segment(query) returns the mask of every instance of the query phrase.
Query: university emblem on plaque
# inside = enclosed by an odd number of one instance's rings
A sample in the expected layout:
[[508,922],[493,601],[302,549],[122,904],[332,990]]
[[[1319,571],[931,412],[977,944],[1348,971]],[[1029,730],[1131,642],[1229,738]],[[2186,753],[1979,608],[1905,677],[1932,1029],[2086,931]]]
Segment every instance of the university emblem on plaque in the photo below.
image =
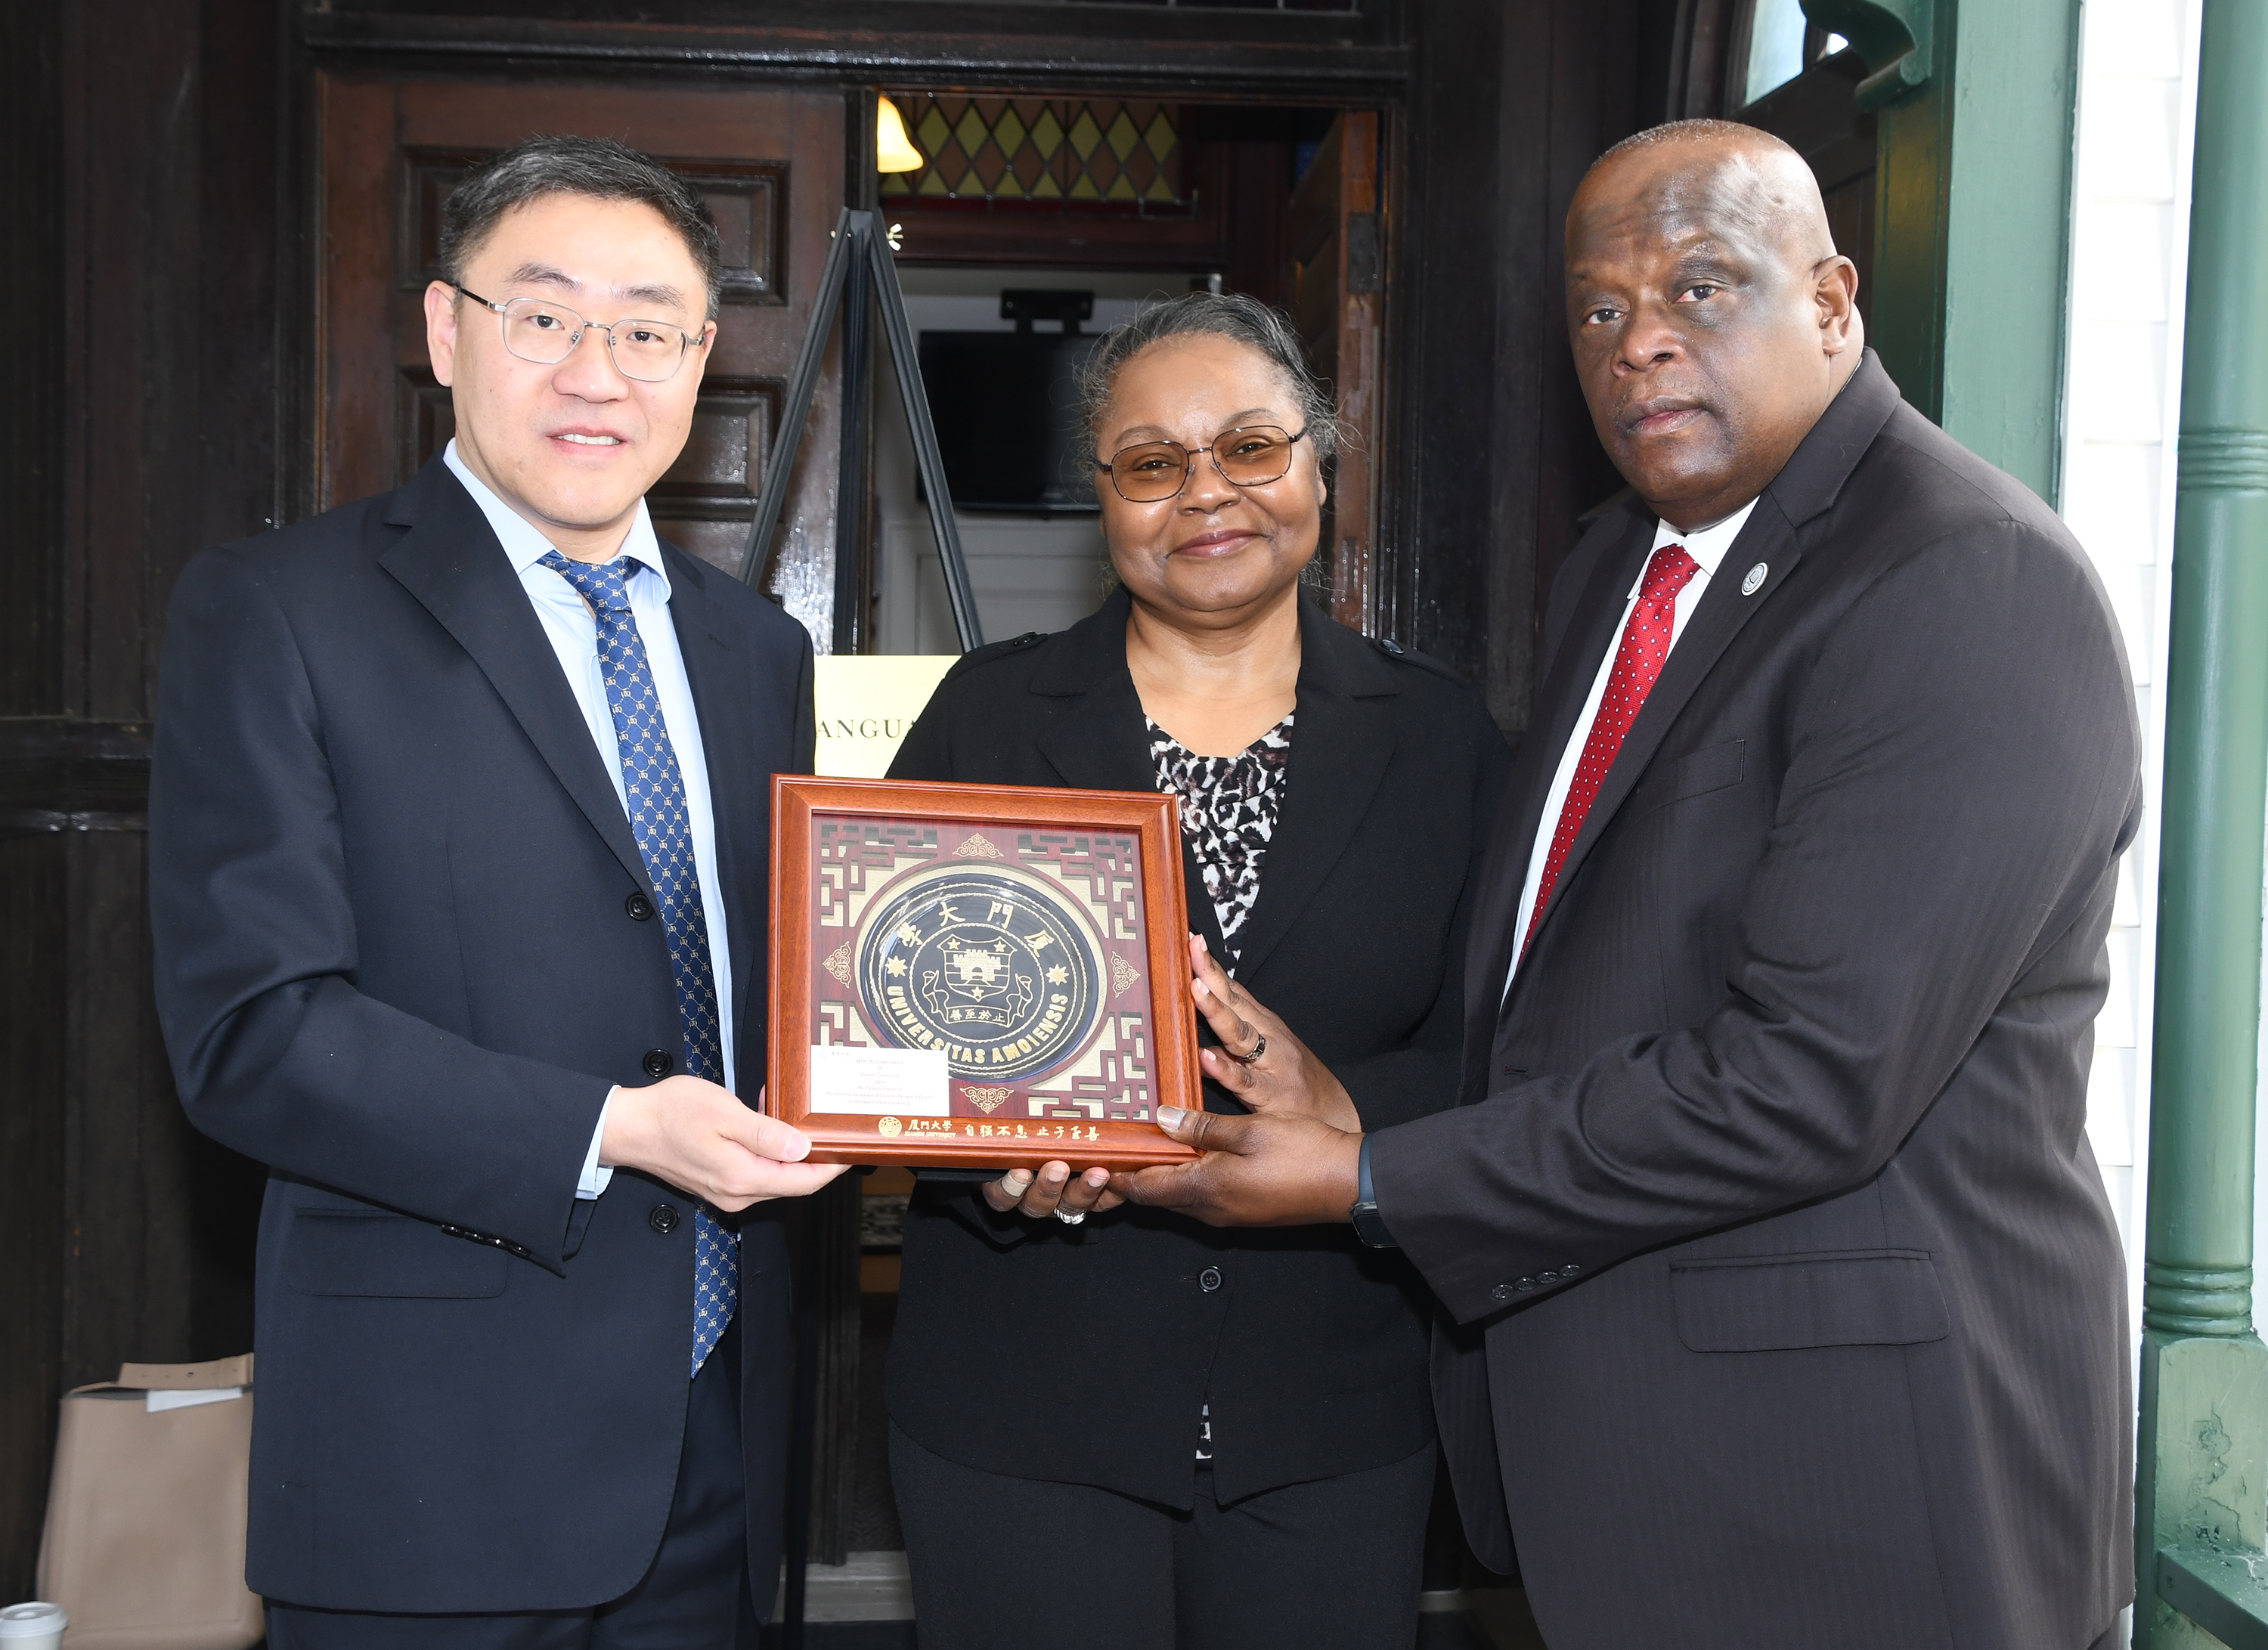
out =
[[1202,1105],[1195,1021],[1188,999],[1183,854],[1174,799],[1151,793],[779,777],[773,777],[772,976],[765,1109],[811,1137],[814,1161],[1027,1168],[1064,1155],[1115,1169],[1192,1160],[1197,1153],[1155,1126],[1158,1109]]
[[1049,1070],[1078,1050],[1094,1032],[1101,1006],[1104,947],[1083,904],[1038,877],[1008,865],[961,862],[929,866],[900,880],[872,902],[860,926],[857,949],[858,986],[880,1035],[897,1047],[944,1050],[951,1072],[962,1079],[1012,1080]]

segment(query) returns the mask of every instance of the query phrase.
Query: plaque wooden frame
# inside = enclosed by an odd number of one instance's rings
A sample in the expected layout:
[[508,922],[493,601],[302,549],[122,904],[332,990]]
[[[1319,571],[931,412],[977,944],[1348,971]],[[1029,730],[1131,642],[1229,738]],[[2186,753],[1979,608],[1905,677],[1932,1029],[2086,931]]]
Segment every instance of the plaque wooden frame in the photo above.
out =
[[[764,1111],[804,1131],[814,1141],[811,1161],[1004,1170],[1062,1160],[1079,1170],[1094,1166],[1128,1169],[1191,1160],[1197,1154],[1145,1120],[1088,1119],[1077,1143],[1057,1133],[1024,1134],[1021,1129],[1056,1118],[946,1116],[947,1130],[909,1118],[809,1111],[813,1029],[822,990],[814,904],[816,826],[822,817],[932,821],[949,828],[973,826],[998,834],[1086,830],[1138,838],[1142,928],[1138,947],[1146,963],[1148,1108],[1203,1109],[1202,1088],[1186,946],[1189,925],[1176,799],[1164,793],[781,776],[773,780],[770,1028]],[[870,1033],[881,1016],[854,987],[857,1008]]]

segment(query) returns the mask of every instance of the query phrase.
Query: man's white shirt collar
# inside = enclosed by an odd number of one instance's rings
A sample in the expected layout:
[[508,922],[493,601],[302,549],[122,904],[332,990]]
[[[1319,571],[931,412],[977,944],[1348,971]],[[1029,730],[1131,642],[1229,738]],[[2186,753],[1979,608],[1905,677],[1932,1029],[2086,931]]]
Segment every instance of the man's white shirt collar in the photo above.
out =
[[[444,461],[460,482],[490,522],[516,573],[523,574],[556,548],[535,527],[516,512],[481,481],[463,460],[453,437],[444,450]],[[660,580],[666,600],[669,592],[669,580],[644,499],[640,499],[632,522],[617,553]]]
[[1651,564],[1653,551],[1668,544],[1680,544],[1698,566],[1701,578],[1713,578],[1727,552],[1756,506],[1758,500],[1753,499],[1737,511],[1713,525],[1683,533],[1666,521],[1658,519],[1653,544],[1646,562],[1641,564],[1625,599],[1634,600],[1642,584],[1646,566]]

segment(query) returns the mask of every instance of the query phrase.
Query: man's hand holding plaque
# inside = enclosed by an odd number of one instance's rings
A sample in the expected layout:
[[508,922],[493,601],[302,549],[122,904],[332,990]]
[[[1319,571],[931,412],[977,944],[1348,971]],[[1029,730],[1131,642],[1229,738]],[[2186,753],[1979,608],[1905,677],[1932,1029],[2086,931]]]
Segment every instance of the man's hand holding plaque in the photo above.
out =
[[799,1131],[746,1105],[728,1089],[697,1077],[678,1073],[648,1086],[616,1087],[607,1106],[598,1161],[604,1167],[641,1169],[722,1211],[735,1212],[771,1198],[809,1195],[836,1178],[846,1166],[807,1163],[811,1143]]
[[1069,1163],[1053,1160],[1035,1172],[1019,1169],[984,1187],[985,1199],[995,1211],[1077,1221],[1128,1201],[1177,1210],[1213,1225],[1289,1225],[1344,1220],[1355,1195],[1362,1121],[1344,1086],[1281,1019],[1234,982],[1196,934],[1189,936],[1192,998],[1220,1042],[1200,1051],[1203,1070],[1250,1110],[1250,1116],[1161,1108],[1158,1124],[1167,1135],[1205,1153],[1197,1161],[1114,1175],[1097,1167],[1073,1178]]

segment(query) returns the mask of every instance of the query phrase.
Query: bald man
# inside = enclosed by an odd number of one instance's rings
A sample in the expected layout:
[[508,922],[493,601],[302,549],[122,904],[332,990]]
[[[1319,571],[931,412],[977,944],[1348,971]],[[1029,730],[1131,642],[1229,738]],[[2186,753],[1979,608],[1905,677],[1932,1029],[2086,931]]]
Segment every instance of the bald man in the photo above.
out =
[[2106,1649],[2131,1586],[2131,1415],[2122,1245],[2083,1130],[2094,1017],[2103,1001],[2117,866],[2141,806],[2132,685],[2108,601],[2075,541],[2043,503],[1910,409],[1863,342],[1853,265],[1835,251],[1813,177],[1793,151],[1750,128],[1689,122],[1640,134],[1596,163],[1567,220],[1567,319],[1597,431],[1635,494],[1586,534],[1551,593],[1534,714],[1475,906],[1461,1108],[1370,1134],[1344,1128],[1345,1099],[1287,1027],[1205,962],[1197,976],[1223,1042],[1256,1063],[1207,1059],[1254,1114],[1177,1117],[1198,1162],[1120,1178],[1117,1190],[1224,1224],[1351,1220],[1367,1242],[1403,1249],[1447,1309],[1433,1359],[1440,1429],[1470,1539],[1491,1567],[1519,1570],[1552,1650]]

